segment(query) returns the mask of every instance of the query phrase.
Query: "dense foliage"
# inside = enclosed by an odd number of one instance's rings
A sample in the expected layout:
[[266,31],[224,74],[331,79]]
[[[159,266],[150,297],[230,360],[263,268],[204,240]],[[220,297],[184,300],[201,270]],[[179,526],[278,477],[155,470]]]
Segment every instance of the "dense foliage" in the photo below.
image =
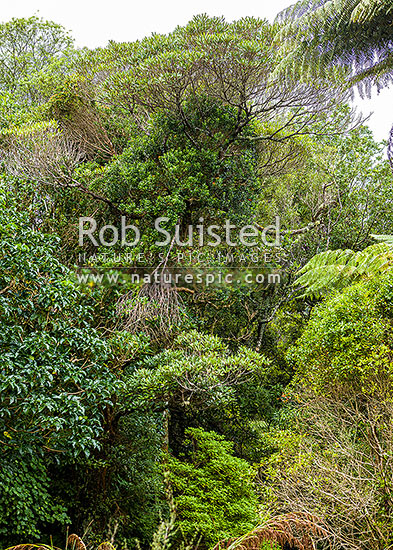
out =
[[29,215],[16,213],[16,201],[13,193],[1,193],[1,252],[0,261],[1,293],[0,297],[2,357],[0,411],[2,442],[1,458],[4,474],[1,480],[1,533],[7,541],[9,535],[37,535],[40,531],[39,524],[67,521],[66,506],[62,500],[51,495],[51,468],[55,467],[60,455],[65,462],[88,457],[98,448],[102,431],[103,409],[110,404],[115,377],[110,368],[111,352],[109,342],[102,339],[90,322],[93,305],[72,280],[71,274],[56,258],[57,239],[33,230],[29,227]]
[[[228,24],[223,18],[201,15],[167,35],[153,35],[138,42],[110,43],[104,48],[77,50],[61,26],[37,18],[15,19],[0,26],[0,547],[32,543],[71,548],[182,550],[243,547],[249,550],[387,550],[393,544],[392,301],[393,185],[383,143],[375,143],[370,130],[358,123],[347,103],[354,75],[348,73],[347,49],[351,48],[359,79],[372,50],[380,47],[376,72],[391,58],[387,2],[329,2],[329,12],[320,1],[286,11],[283,25],[249,17]],[[376,29],[374,18],[382,23],[372,38],[354,32],[349,43],[331,41],[348,30]],[[316,31],[287,57],[286,51],[305,29]],[[322,55],[304,60],[312,45]]]
[[172,458],[169,465],[173,482],[174,493],[179,529],[185,540],[189,542],[196,536],[202,538],[209,545],[214,545],[218,540],[241,535],[253,527],[258,520],[256,495],[252,483],[255,473],[247,462],[232,455],[233,445],[213,432],[205,432],[201,429],[189,428],[185,434],[185,453],[176,458]]

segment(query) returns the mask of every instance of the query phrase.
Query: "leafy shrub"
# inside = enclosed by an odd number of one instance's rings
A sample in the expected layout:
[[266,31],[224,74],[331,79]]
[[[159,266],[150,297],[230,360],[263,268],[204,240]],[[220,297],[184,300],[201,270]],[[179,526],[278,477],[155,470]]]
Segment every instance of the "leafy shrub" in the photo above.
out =
[[88,297],[81,292],[73,281],[70,272],[62,266],[56,258],[57,239],[43,234],[31,228],[28,215],[17,212],[16,200],[0,189],[0,347],[2,360],[0,374],[0,469],[3,473],[0,482],[0,538],[5,542],[7,535],[37,537],[43,525],[58,522],[65,523],[67,519],[65,504],[58,501],[52,493],[50,470],[56,470],[56,464],[78,460],[83,461],[99,448],[102,431],[103,408],[110,404],[115,378],[109,367],[111,356],[110,346],[92,326],[93,309]]
[[352,391],[367,394],[391,392],[392,377],[393,373],[392,366],[393,335],[391,320],[393,310],[392,297],[392,275],[388,274],[368,282],[354,285],[335,295],[314,310],[308,325],[298,342],[289,352],[289,358],[297,364],[298,377],[308,386],[324,394],[338,390],[343,392]]
[[186,451],[178,458],[170,458],[169,464],[174,491],[176,509],[178,517],[177,523],[183,537],[189,542],[201,536],[204,546],[210,547],[222,539],[242,534],[254,526],[258,520],[257,507],[258,503],[253,481],[255,473],[247,462],[233,456],[233,444],[225,441],[223,437],[213,432],[207,432],[197,428],[188,428],[186,432]]

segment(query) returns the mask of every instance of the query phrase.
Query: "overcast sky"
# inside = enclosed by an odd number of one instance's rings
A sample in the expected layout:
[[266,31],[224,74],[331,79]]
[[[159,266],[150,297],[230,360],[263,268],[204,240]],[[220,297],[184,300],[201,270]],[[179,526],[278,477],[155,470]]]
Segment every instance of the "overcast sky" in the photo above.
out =
[[[28,17],[34,14],[61,24],[71,32],[78,46],[87,46],[91,48],[104,45],[111,39],[118,41],[130,41],[141,38],[154,32],[168,33],[178,25],[183,25],[196,14],[223,15],[229,21],[246,16],[253,16],[273,20],[276,14],[295,0],[205,0],[192,1],[166,0],[19,0],[0,0],[0,21],[6,21],[14,17]],[[368,123],[378,140],[387,138],[393,119],[393,88],[385,90],[371,99],[357,102],[364,114],[374,113]]]

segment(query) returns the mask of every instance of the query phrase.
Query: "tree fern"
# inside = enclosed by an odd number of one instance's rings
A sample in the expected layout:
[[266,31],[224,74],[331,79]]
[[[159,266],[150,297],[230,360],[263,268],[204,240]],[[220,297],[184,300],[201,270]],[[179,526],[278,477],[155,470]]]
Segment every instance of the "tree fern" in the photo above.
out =
[[369,279],[393,268],[393,235],[373,235],[379,242],[368,247],[362,251],[342,250],[327,251],[316,255],[298,272],[299,278],[295,281],[295,285],[301,287],[304,291],[303,296],[321,297],[329,291],[340,289],[364,279]]
[[381,14],[385,13],[388,15],[393,13],[393,5],[391,0],[361,0],[352,11],[352,15],[351,17],[353,21],[361,23],[367,21],[371,21],[375,17]]
[[[392,31],[393,15],[393,6],[391,0],[302,0],[278,14],[277,21],[284,24],[280,32],[281,37],[292,38],[291,47],[295,45],[295,52],[289,57],[293,61],[310,60],[314,63],[314,58],[317,57],[321,71],[332,65],[339,65],[348,69],[352,81],[356,81],[362,93],[368,94],[373,83],[380,88],[392,82],[393,72],[393,35]],[[363,74],[366,81],[359,79]]]
[[[370,96],[372,87],[376,86],[378,91],[393,82],[393,0],[301,0],[279,14],[276,21],[283,24],[279,33],[279,39],[285,38],[284,45],[288,52],[284,65],[288,69],[292,69],[321,73],[332,67],[341,67],[347,71],[349,86],[357,85],[361,95]],[[393,169],[393,129],[391,130],[389,145],[389,158]]]

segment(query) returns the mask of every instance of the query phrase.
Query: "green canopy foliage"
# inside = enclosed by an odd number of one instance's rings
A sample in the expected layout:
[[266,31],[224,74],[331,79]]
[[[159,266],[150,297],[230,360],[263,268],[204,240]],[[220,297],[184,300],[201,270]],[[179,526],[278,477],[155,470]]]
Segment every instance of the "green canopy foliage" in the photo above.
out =
[[291,357],[296,361],[298,374],[307,386],[322,392],[338,391],[342,394],[349,392],[361,392],[365,394],[390,396],[392,385],[391,377],[392,373],[392,332],[391,328],[392,306],[391,273],[380,276],[375,276],[369,281],[352,285],[327,300],[313,311],[310,321],[302,335],[291,352]]
[[0,24],[0,88],[6,91],[16,92],[23,83],[23,79],[28,79],[31,74],[42,70],[49,66],[53,59],[64,54],[65,50],[72,47],[73,40],[68,33],[61,25],[33,16],[29,18],[14,18],[7,22]]
[[177,458],[171,458],[169,462],[170,478],[173,485],[175,503],[178,520],[179,537],[187,543],[200,541],[203,546],[209,548],[217,544],[220,540],[247,532],[258,521],[257,506],[258,502],[252,482],[255,473],[247,462],[233,456],[233,445],[217,434],[190,427],[185,434],[185,451]]
[[[286,13],[294,20],[282,28],[251,16],[229,23],[220,17],[198,16],[173,32],[91,50],[73,50],[69,36],[59,25],[32,17],[0,25],[0,379],[0,546],[38,540],[60,546],[67,526],[84,537],[89,547],[102,549],[171,550],[244,547],[253,550],[275,549],[384,550],[391,544],[392,507],[391,313],[392,184],[383,149],[364,126],[349,130],[354,115],[345,103],[356,78],[374,78],[391,57],[385,17],[391,10],[385,2],[319,1]],[[142,237],[135,247],[123,241],[78,243],[78,221],[94,217],[94,237],[101,230],[121,234],[122,224],[134,225]],[[222,237],[224,221],[254,231],[256,243],[207,245],[209,233],[189,232],[213,224]],[[233,274],[233,283],[133,280],[134,270],[167,276],[179,268],[191,273]],[[281,240],[273,248],[262,242],[263,231],[277,216],[281,219]],[[170,240],[160,247],[154,221],[162,218]],[[280,276],[280,284],[255,280],[268,272]],[[302,62],[295,67],[285,54],[297,39],[293,55]],[[348,33],[337,48],[332,39],[338,32]],[[77,550],[86,550],[75,534],[70,539]]]

